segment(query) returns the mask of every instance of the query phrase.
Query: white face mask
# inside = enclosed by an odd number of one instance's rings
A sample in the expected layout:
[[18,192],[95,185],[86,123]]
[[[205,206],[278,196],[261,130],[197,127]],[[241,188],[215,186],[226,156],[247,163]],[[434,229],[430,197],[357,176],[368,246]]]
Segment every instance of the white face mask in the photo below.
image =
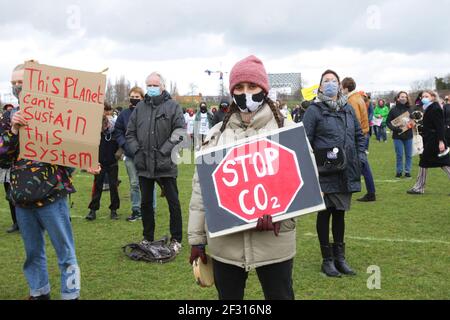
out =
[[233,95],[233,99],[236,104],[242,112],[253,112],[257,110],[264,102],[265,95],[264,91],[261,91],[261,93],[255,94],[249,94],[247,93],[239,95]]

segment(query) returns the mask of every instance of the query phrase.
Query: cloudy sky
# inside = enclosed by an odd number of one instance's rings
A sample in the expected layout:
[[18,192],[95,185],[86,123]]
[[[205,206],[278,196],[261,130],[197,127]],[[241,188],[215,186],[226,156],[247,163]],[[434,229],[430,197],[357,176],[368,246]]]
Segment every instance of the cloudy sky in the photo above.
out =
[[423,1],[415,0],[378,1],[350,0],[346,1],[240,0],[213,1],[209,0],[122,1],[116,0],[27,1],[21,0],[0,0],[0,93],[10,92],[9,81],[11,70],[19,63],[29,59],[37,59],[40,63],[89,71],[100,71],[109,66],[108,77],[112,79],[124,75],[133,83],[143,84],[146,75],[155,70],[160,71],[169,81],[175,81],[181,94],[187,94],[191,83],[195,83],[203,94],[214,95],[218,93],[219,75],[208,76],[204,71],[208,69],[229,72],[235,62],[253,53],[263,60],[269,73],[301,72],[306,85],[315,85],[322,71],[329,68],[336,70],[342,77],[353,76],[360,89],[370,91],[409,89],[413,81],[450,73],[450,0]]

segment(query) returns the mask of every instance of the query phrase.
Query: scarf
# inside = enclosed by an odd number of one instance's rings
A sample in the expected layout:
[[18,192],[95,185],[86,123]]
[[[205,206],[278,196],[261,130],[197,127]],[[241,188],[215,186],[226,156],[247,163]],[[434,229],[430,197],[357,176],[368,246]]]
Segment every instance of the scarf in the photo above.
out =
[[318,101],[323,103],[333,111],[339,111],[346,105],[348,100],[347,96],[343,95],[340,93],[338,94],[338,98],[335,102],[332,98],[325,96],[323,93],[319,92],[317,98]]

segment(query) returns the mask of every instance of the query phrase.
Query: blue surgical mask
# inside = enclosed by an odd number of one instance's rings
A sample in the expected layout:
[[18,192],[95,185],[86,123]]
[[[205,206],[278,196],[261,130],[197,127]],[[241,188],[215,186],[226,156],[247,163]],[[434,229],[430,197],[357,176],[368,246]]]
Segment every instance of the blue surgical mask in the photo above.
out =
[[333,81],[329,81],[331,82],[324,82],[323,85],[323,91],[324,95],[331,98],[337,96],[339,87],[337,82]]
[[161,95],[160,88],[158,87],[147,87],[147,95],[151,97],[155,97]]
[[425,106],[429,106],[427,105],[431,104],[431,100],[427,98],[423,98],[422,100],[422,104]]

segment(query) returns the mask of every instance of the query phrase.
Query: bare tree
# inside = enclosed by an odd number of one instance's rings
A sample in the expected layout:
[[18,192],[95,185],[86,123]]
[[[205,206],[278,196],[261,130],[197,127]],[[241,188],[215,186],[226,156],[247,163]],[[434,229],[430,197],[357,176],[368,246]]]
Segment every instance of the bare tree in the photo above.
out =
[[116,99],[114,106],[115,107],[119,106],[120,105],[127,104],[128,96],[129,91],[131,88],[130,82],[126,80],[125,76],[122,75],[116,82],[114,86],[115,93]]
[[179,96],[177,85],[177,83],[175,82],[170,81],[170,95],[173,97]]
[[189,86],[189,90],[188,95],[193,96],[195,95],[198,89],[198,86],[194,83],[190,83]]
[[430,79],[421,80],[417,80],[412,82],[410,86],[411,86],[412,91],[416,92],[417,91],[422,91],[428,89],[433,89],[435,85],[435,79],[433,78],[428,78]]
[[110,80],[108,79],[107,85],[105,98],[106,102],[113,104],[115,100],[115,95],[114,88]]
[[117,78],[113,84],[110,79],[108,80],[105,100],[110,103],[114,107],[116,107],[128,104],[128,95],[131,88],[130,81],[126,80],[125,76],[121,76],[118,80]]

